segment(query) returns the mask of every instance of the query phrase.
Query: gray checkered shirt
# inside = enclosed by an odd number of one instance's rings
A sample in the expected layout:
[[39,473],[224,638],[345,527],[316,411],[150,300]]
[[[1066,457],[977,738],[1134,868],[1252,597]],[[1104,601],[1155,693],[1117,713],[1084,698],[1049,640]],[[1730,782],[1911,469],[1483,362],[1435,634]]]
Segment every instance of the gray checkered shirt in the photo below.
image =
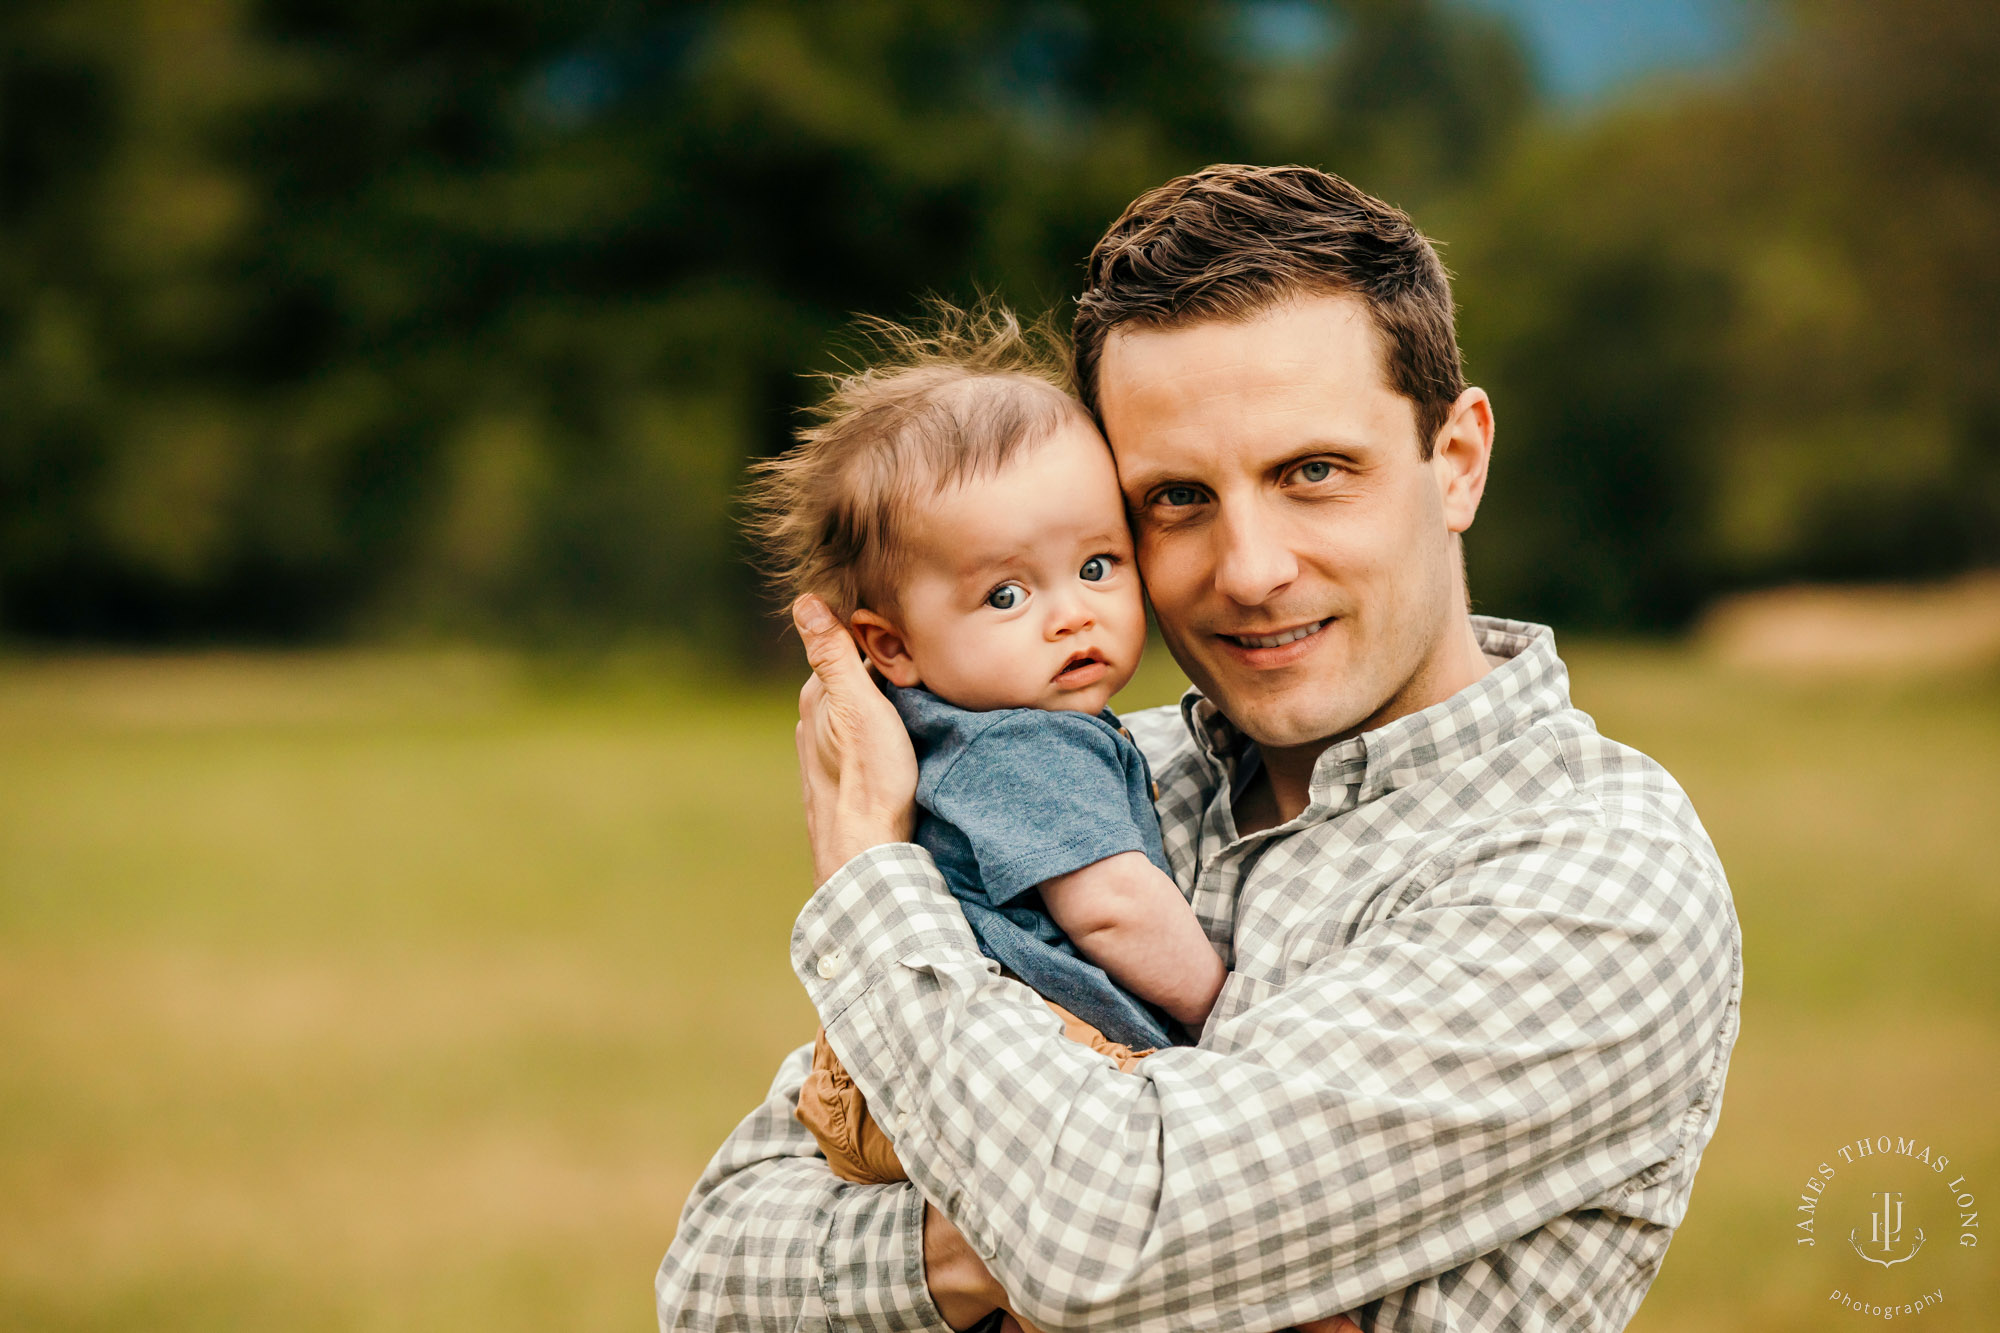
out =
[[786,1059],[765,1101],[727,1140],[694,1189],[656,1283],[662,1329],[944,1329],[925,1287],[920,1232],[926,1196],[962,1230],[1027,1318],[1047,1329],[1271,1329],[1351,1310],[1366,1330],[1620,1329],[1655,1276],[1715,1125],[1740,1002],[1740,940],[1722,866],[1683,791],[1656,762],[1606,739],[1569,703],[1567,674],[1546,628],[1476,617],[1481,646],[1506,662],[1447,701],[1330,748],[1316,764],[1307,810],[1286,825],[1239,838],[1229,796],[1246,740],[1200,696],[1127,719],[1157,773],[1166,847],[1178,880],[1231,972],[1198,1046],[1158,1052],[1129,1074],[1063,1037],[1048,1009],[984,958],[929,858],[912,845],[876,847],[836,873],[806,904],[791,939],[794,964],[839,1051],[916,1185],[848,1186],[830,1174],[791,1112],[809,1052]]

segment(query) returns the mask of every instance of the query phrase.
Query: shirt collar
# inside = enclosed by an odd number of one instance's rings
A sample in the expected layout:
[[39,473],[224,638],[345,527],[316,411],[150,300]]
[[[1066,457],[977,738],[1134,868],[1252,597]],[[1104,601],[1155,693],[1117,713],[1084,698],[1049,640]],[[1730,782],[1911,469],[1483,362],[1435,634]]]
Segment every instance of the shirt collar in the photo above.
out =
[[[1514,738],[1543,717],[1570,706],[1567,670],[1556,650],[1553,631],[1543,625],[1473,615],[1470,622],[1482,651],[1502,661],[1479,680],[1444,701],[1329,747],[1318,759],[1308,791],[1313,804],[1340,808],[1351,791],[1359,804],[1457,767],[1469,758]],[[1213,702],[1192,686],[1181,699],[1181,715],[1198,749],[1220,772],[1229,773],[1241,757],[1248,740]]]

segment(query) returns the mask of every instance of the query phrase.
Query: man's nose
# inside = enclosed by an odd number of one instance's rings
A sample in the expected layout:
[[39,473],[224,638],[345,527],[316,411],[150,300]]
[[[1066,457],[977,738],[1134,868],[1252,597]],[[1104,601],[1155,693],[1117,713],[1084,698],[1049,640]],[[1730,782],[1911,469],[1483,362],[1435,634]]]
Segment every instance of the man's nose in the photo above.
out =
[[1239,605],[1259,606],[1298,577],[1297,558],[1274,525],[1263,521],[1266,516],[1247,506],[1232,512],[1226,509],[1212,528],[1216,545],[1214,582],[1217,591]]

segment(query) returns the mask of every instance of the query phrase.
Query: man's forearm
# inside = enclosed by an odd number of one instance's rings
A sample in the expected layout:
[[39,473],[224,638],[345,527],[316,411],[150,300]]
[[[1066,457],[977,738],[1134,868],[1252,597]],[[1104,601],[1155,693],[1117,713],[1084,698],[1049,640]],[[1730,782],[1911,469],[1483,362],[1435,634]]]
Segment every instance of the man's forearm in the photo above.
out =
[[765,1100],[728,1138],[695,1187],[656,1280],[656,1296],[662,1332],[728,1329],[774,1333],[852,1326],[945,1333],[925,1281],[924,1200],[909,1186],[853,1186],[834,1177],[791,1112],[811,1057],[809,1046],[788,1057]]
[[[1476,1259],[1570,1210],[1632,1200],[1628,1183],[1668,1157],[1719,1072],[1712,1058],[1730,994],[1728,971],[1697,967],[1653,991],[1617,989],[1635,949],[1669,958],[1708,950],[1726,921],[1691,914],[1681,921],[1577,919],[1481,905],[1483,882],[1453,884],[1449,903],[1385,922],[1282,991],[1268,984],[1252,1010],[1241,996],[1203,1049],[1162,1051],[1129,1075],[1063,1039],[1045,1006],[985,960],[927,856],[909,846],[877,849],[834,877],[799,917],[793,961],[847,1066],[894,1140],[910,1176],[964,1233],[1022,1313],[1046,1329],[1238,1318],[1274,1328],[1351,1308]],[[1543,991],[1576,981],[1617,1002],[1600,1009],[1546,1004]],[[1481,867],[1506,892],[1513,868],[1490,861]],[[1579,957],[1604,974],[1579,975]]]

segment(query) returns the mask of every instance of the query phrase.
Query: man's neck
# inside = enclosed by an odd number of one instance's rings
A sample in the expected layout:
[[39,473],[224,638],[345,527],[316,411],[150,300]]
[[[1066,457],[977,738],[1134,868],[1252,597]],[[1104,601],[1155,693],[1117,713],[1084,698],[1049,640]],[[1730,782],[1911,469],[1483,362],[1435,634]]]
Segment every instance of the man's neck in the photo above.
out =
[[1480,647],[1469,618],[1460,618],[1433,655],[1379,708],[1360,723],[1329,737],[1301,745],[1284,747],[1259,745],[1260,771],[1235,798],[1233,809],[1239,837],[1294,820],[1310,803],[1310,783],[1319,758],[1329,747],[1446,700],[1485,676],[1504,659],[1489,658]]

